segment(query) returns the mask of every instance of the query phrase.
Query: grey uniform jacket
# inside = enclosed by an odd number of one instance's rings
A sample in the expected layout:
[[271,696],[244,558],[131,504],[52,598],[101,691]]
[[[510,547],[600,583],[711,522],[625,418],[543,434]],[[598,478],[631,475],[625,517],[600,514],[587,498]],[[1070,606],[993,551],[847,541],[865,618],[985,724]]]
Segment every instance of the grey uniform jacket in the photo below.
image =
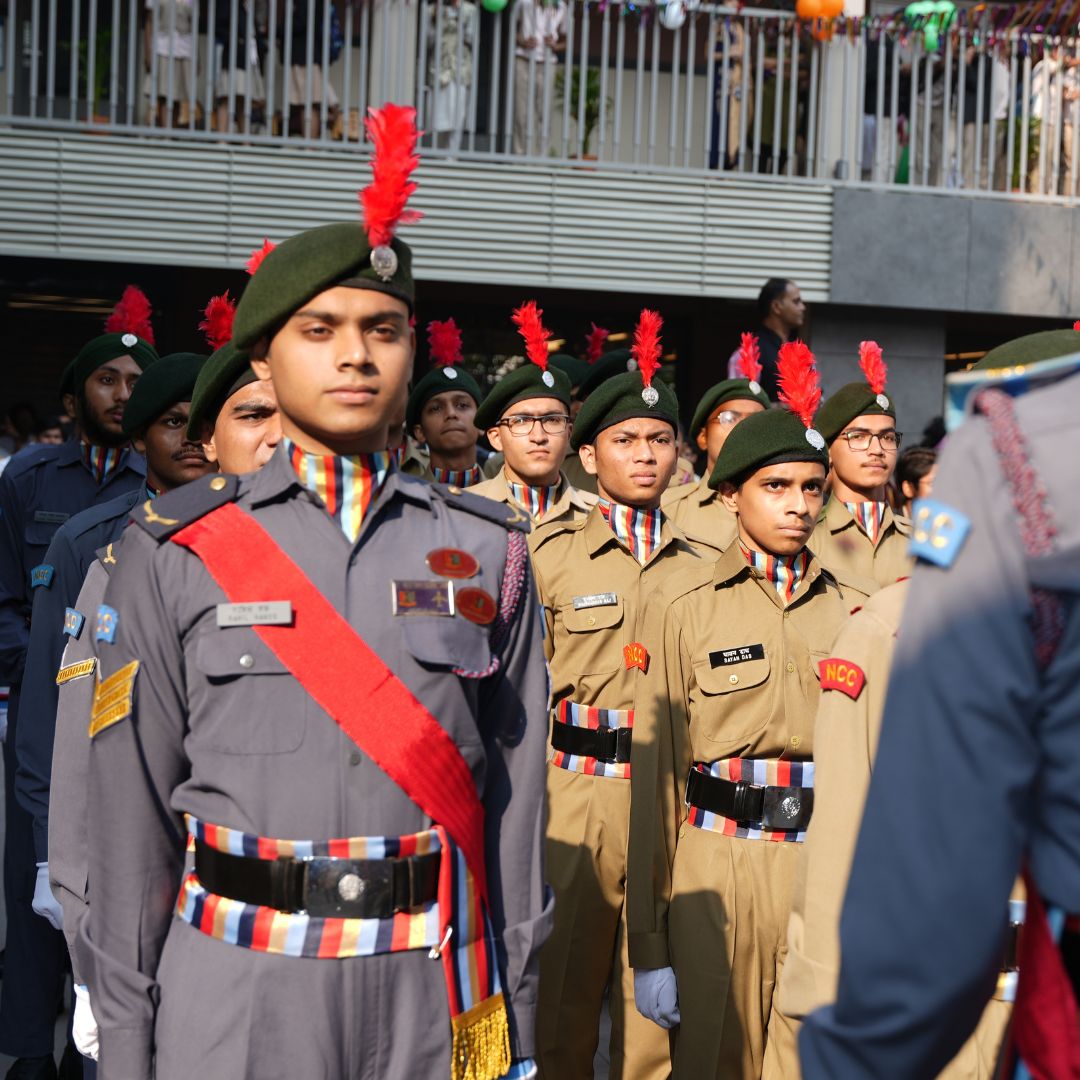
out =
[[[1080,911],[1080,510],[1076,495],[1080,446],[1080,375],[1017,399],[1016,413],[1057,525],[1053,554],[1036,559],[1026,557],[1019,519],[984,417],[971,419],[949,438],[934,486],[933,501],[944,505],[923,521],[916,510],[913,552],[920,555],[898,636],[877,758],[841,919],[841,968],[836,1002],[806,1019],[800,1042],[804,1076],[904,1080],[937,1075],[972,1031],[994,985],[1004,948],[1007,903],[1025,851],[1040,893],[1067,911]],[[1031,587],[1056,590],[1064,603],[1063,637],[1049,669],[1040,672],[1033,652]],[[947,551],[952,557],[948,567],[925,561],[920,552]],[[971,527],[956,547],[965,518]]]
[[[282,447],[259,474],[197,481],[156,500],[151,514],[135,513],[105,595],[116,616],[114,641],[97,641],[103,680],[134,660],[139,664],[129,716],[96,733],[90,746],[88,871],[94,898],[83,930],[93,952],[95,1012],[100,1024],[103,1076],[147,1077],[151,1052],[169,1059],[168,1037],[193,1044],[189,1018],[174,1029],[159,1023],[155,1046],[155,1005],[164,1010],[177,991],[158,979],[161,954],[169,933],[201,934],[172,917],[186,848],[183,814],[267,837],[299,839],[408,834],[431,827],[430,819],[321,710],[249,626],[217,627],[216,607],[227,599],[195,555],[166,540],[169,534],[231,498],[252,515],[451,735],[471,770],[484,808],[491,912],[511,1016],[513,1056],[532,1056],[537,950],[549,931],[551,913],[542,870],[543,804],[548,692],[541,626],[527,558],[504,580],[510,535],[507,508],[453,489],[443,490],[393,471],[371,505],[356,543],[352,545],[315,497],[300,486]],[[523,587],[514,610],[488,627],[432,612],[394,615],[392,581],[436,581],[424,558],[436,548],[460,548],[476,557],[479,571],[465,583],[498,599],[515,578]],[[219,1010],[240,1009],[245,1032],[272,1023],[315,963],[322,979],[344,977],[350,967],[387,960],[404,972],[415,952],[334,962],[271,957],[207,939],[216,963],[279,964],[279,975],[268,996],[238,1006],[224,990]],[[214,971],[206,970],[191,991],[216,1004]],[[418,1015],[406,1023],[417,1046],[436,1021]],[[342,992],[334,1007],[354,1018],[366,1008]],[[255,1075],[242,1063],[229,1064],[229,1076]],[[442,978],[423,953],[425,979]]]

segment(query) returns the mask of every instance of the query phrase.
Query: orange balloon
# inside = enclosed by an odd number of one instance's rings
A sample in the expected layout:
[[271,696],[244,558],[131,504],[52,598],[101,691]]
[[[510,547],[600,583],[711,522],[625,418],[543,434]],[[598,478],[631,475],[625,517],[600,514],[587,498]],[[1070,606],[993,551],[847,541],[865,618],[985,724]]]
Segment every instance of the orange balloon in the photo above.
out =
[[843,0],[820,0],[821,16],[825,18],[834,18],[842,15],[844,4]]
[[823,0],[797,0],[796,9],[796,13],[799,18],[805,20],[810,20],[818,18],[822,16]]

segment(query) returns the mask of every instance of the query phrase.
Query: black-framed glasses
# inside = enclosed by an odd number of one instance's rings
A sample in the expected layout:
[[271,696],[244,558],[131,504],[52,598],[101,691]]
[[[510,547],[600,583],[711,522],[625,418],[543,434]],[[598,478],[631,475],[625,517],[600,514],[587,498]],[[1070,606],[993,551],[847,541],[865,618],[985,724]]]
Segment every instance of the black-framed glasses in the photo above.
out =
[[539,423],[544,433],[550,435],[557,435],[565,432],[570,421],[570,416],[563,414],[549,414],[542,416],[520,415],[510,416],[499,420],[497,426],[506,427],[512,436],[519,437],[525,437],[533,432],[535,424]]
[[855,452],[865,452],[869,450],[873,440],[877,439],[882,450],[888,452],[894,452],[898,450],[902,442],[903,434],[894,430],[888,430],[878,433],[862,429],[854,429],[842,433],[839,437],[846,440],[850,449]]

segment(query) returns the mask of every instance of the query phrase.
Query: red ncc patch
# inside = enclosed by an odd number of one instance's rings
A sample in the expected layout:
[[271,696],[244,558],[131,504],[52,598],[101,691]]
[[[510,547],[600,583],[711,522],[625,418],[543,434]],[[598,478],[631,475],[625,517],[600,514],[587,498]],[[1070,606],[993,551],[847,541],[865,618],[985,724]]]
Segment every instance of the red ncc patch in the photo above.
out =
[[858,698],[865,684],[866,678],[865,674],[859,666],[849,661],[838,658],[830,658],[818,662],[822,690],[830,689],[842,692],[853,700]]
[[649,656],[646,648],[640,643],[635,643],[624,645],[624,656],[626,668],[628,669],[638,668],[644,672],[648,671],[647,670]]

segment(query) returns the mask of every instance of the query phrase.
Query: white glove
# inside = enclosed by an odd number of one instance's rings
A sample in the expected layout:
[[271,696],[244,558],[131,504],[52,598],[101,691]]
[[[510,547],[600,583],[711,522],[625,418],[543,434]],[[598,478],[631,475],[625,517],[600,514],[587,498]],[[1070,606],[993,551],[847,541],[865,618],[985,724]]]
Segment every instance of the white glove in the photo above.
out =
[[97,1062],[99,1054],[99,1029],[91,1008],[88,987],[75,983],[76,1000],[72,1023],[72,1037],[76,1047],[82,1055]]
[[37,872],[34,895],[32,901],[32,908],[35,913],[44,918],[57,930],[63,930],[63,915],[62,908],[53,895],[49,882],[48,862],[41,862],[37,864]]
[[640,1014],[667,1030],[680,1023],[681,1018],[678,1006],[678,989],[674,970],[670,966],[656,969],[634,969],[634,986],[635,1004]]

